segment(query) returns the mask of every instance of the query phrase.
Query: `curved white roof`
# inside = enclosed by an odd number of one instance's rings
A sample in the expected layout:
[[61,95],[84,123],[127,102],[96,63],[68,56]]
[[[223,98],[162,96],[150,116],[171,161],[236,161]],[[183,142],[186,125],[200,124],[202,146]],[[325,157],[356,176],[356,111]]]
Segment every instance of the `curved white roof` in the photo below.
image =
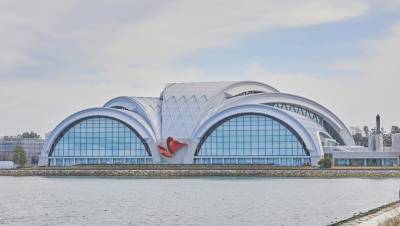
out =
[[[148,143],[156,143],[157,139],[151,127],[143,118],[143,117],[136,113],[123,110],[119,110],[110,108],[90,108],[78,112],[71,115],[65,119],[52,131],[47,139],[42,151],[41,155],[41,159],[47,157],[50,153],[52,146],[57,140],[58,137],[69,128],[70,125],[82,119],[95,116],[105,116],[121,120],[136,130],[141,137]],[[156,151],[150,147],[150,150],[157,160],[159,158]],[[46,163],[40,162],[39,165],[42,165]]]
[[103,107],[108,108],[116,108],[116,109],[120,108],[125,109],[138,114],[144,118],[152,127],[153,131],[157,138],[160,138],[161,124],[161,102],[160,98],[150,97],[134,97],[123,96],[112,99],[106,103]]
[[348,129],[338,116],[318,103],[303,97],[280,92],[276,89],[266,84],[253,81],[245,81],[239,82],[232,81],[228,82],[173,83],[167,84],[159,97],[137,97],[123,96],[112,99],[100,108],[88,109],[74,114],[67,118],[54,129],[43,149],[42,157],[45,157],[56,138],[69,124],[83,117],[98,115],[104,115],[117,118],[126,122],[137,130],[150,144],[154,162],[160,159],[156,146],[165,142],[166,138],[170,136],[188,143],[188,150],[183,158],[185,163],[193,163],[193,154],[199,139],[203,132],[219,119],[227,115],[243,112],[269,114],[284,121],[296,131],[301,136],[308,148],[316,159],[323,154],[319,133],[329,134],[321,125],[310,119],[299,114],[286,110],[273,107],[267,104],[281,103],[299,106],[316,114],[329,124],[329,130],[334,129],[347,146],[354,145],[354,141]]
[[[263,114],[276,118],[284,122],[294,130],[301,137],[310,153],[311,156],[321,156],[323,151],[318,138],[316,138],[317,133],[321,128],[310,120],[296,114],[269,106],[260,104],[246,104],[242,105],[234,106],[225,109],[219,112],[204,120],[195,130],[191,136],[191,140],[198,142],[206,133],[212,126],[224,119],[231,116],[235,115],[249,112]],[[194,154],[196,147],[192,147],[192,148],[186,157],[188,160]]]
[[223,101],[236,95],[241,95],[245,92],[257,91],[265,94],[279,92],[278,90],[268,85],[259,82],[249,81],[244,81],[240,82],[211,82],[189,83],[177,83],[167,84],[162,94],[162,109],[161,113],[162,119],[162,137],[165,138],[171,136],[178,138],[187,138],[191,135],[196,126],[209,111],[217,106],[221,105]]
[[306,98],[300,96],[284,93],[261,93],[257,94],[226,99],[220,104],[211,109],[207,112],[207,116],[203,116],[203,120],[208,117],[218,112],[230,107],[235,106],[246,104],[258,104],[279,103],[283,103],[290,104],[302,107],[316,113],[332,126],[335,130],[341,137],[346,145],[353,146],[355,145],[353,138],[350,132],[344,123],[331,111],[320,104],[316,102]]

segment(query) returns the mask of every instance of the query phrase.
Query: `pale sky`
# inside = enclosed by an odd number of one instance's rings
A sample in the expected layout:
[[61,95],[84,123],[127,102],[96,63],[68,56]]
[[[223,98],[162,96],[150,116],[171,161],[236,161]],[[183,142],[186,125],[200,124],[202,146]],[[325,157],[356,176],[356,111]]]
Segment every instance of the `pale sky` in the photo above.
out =
[[0,135],[15,135],[24,131],[33,130],[43,135],[51,130],[68,115],[86,108],[102,106],[107,100],[119,96],[159,96],[165,83],[172,82],[255,80],[267,83],[281,91],[301,95],[321,103],[337,114],[349,126],[373,125],[375,114],[380,113],[385,127],[400,125],[400,0],[294,0],[290,1],[262,0],[225,1],[211,0],[154,1],[150,0],[92,1],[56,0],[1,0],[0,8]]

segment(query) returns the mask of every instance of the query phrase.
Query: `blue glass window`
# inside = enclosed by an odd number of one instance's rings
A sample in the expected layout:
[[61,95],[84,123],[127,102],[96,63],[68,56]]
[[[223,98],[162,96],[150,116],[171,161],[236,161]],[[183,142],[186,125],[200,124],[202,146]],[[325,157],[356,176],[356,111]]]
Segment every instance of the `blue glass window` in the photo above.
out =
[[[55,157],[60,158],[64,157],[70,159],[64,163],[64,165],[81,164],[110,164],[114,162],[119,164],[126,163],[133,163],[133,161],[124,161],[124,157],[147,157],[151,156],[148,146],[145,142],[137,133],[137,132],[118,120],[107,117],[98,116],[96,117],[87,118],[76,123],[69,128],[57,141],[50,154],[50,158]],[[118,157],[118,159],[109,159],[114,157]],[[61,164],[60,160],[57,165]]]
[[[209,130],[201,141],[196,151],[195,158],[204,160],[196,160],[195,163],[208,164],[222,164],[261,164],[284,165],[308,165],[310,162],[309,154],[304,144],[294,131],[281,121],[265,115],[257,114],[240,114],[224,120]],[[221,157],[227,157],[224,162],[214,159],[210,162],[204,159],[216,156]]]

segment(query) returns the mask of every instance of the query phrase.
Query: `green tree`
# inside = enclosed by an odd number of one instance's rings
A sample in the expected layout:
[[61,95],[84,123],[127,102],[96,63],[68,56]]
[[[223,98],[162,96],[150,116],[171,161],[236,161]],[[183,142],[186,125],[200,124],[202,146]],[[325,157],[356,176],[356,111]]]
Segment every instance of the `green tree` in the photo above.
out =
[[370,131],[368,126],[364,126],[363,129],[365,136],[368,137],[370,132]]
[[392,139],[391,134],[387,133],[384,133],[383,136],[383,140],[384,146],[388,147],[392,146]]
[[332,163],[332,159],[330,157],[324,156],[318,163],[318,165],[322,168],[331,168],[333,164]]
[[17,137],[24,138],[30,138],[39,139],[40,137],[40,135],[35,132],[31,131],[32,132],[25,132],[17,136]]
[[13,158],[13,162],[19,166],[20,167],[24,167],[27,161],[26,153],[22,146],[17,145],[15,149],[15,153]]

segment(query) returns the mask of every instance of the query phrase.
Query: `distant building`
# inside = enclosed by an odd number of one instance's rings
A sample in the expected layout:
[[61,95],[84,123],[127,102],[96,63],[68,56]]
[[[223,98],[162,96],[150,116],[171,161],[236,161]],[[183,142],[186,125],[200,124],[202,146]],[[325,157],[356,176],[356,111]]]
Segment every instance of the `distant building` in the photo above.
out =
[[384,147],[383,142],[383,135],[381,131],[381,119],[379,115],[377,115],[376,120],[376,128],[373,133],[369,134],[368,147],[354,146],[353,147],[347,146],[325,147],[324,150],[325,155],[331,157],[333,161],[334,166],[400,166],[400,134],[392,134],[392,147]]
[[15,152],[15,148],[19,145],[20,146],[25,150],[27,157],[27,165],[37,165],[41,151],[46,140],[42,139],[25,138],[9,137],[5,137],[0,139],[0,161],[12,161]]

